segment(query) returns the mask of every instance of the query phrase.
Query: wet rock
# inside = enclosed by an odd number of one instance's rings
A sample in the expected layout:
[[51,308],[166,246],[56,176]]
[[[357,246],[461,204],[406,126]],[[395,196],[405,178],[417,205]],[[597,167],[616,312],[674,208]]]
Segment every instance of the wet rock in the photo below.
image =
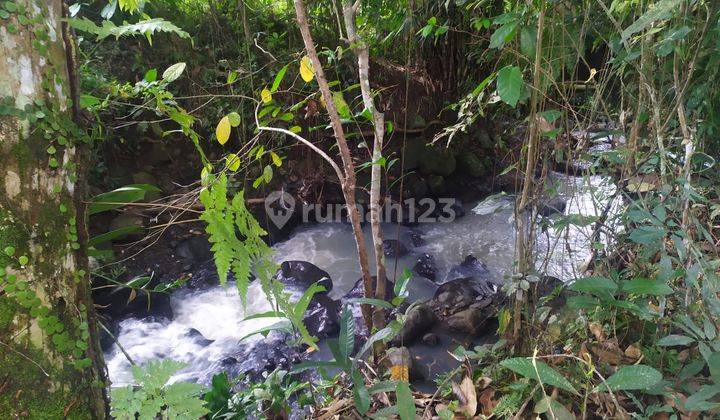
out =
[[471,277],[465,278],[455,279],[441,285],[437,290],[433,298],[429,304],[440,314],[445,315],[450,315],[465,309],[470,306],[477,303],[482,303],[484,307],[491,303],[497,294],[498,287],[486,280]]
[[[462,203],[458,198],[451,198],[449,199],[445,198],[441,200],[434,200],[430,208],[430,217],[437,219],[440,221],[451,221],[463,217],[465,213]],[[423,209],[424,210],[428,209],[427,205]]]
[[492,282],[492,276],[484,263],[472,255],[468,255],[463,261],[462,263],[453,267],[444,278],[443,283],[446,283],[456,279],[469,278],[475,278],[478,280],[482,280],[486,282]]
[[206,238],[202,237],[193,236],[179,243],[175,250],[176,255],[184,259],[186,263],[195,266],[206,262],[212,258],[212,253],[209,242]]
[[406,320],[398,334],[393,341],[395,343],[409,344],[421,337],[437,323],[438,319],[433,310],[427,305],[422,303],[415,306],[407,313]]
[[470,306],[470,307],[455,314],[447,318],[444,323],[451,331],[475,335],[483,331],[487,321],[491,315],[482,308],[474,306]]
[[[353,299],[360,298],[364,297],[364,290],[363,279],[359,278],[355,283],[351,290],[346,293],[342,298],[343,303],[349,299]],[[395,297],[394,292],[394,282],[388,278],[387,283],[385,296],[385,300],[390,301]],[[373,283],[373,295],[374,293],[374,289],[377,277],[372,275]]]
[[194,342],[202,347],[205,347],[213,343],[216,340],[212,340],[205,338],[201,332],[194,328],[190,328],[183,336],[193,339]]
[[414,232],[410,232],[410,240],[414,248],[415,247],[421,247],[425,245],[425,242],[421,234],[421,233],[412,231]]
[[423,336],[422,341],[427,345],[433,347],[438,345],[440,341],[440,339],[436,334],[432,333],[428,333]]
[[238,352],[229,356],[235,359],[237,363],[226,367],[230,378],[244,376],[246,380],[255,381],[263,380],[263,373],[271,371],[277,368],[285,370],[291,370],[294,365],[304,360],[306,357],[302,349],[288,344],[294,342],[288,334],[275,332],[272,332],[265,338],[240,347]]
[[412,270],[419,275],[428,279],[432,281],[436,281],[437,271],[436,264],[432,255],[425,253],[420,256],[417,261]]
[[394,239],[388,239],[383,241],[383,254],[387,257],[401,257],[407,254],[408,250],[406,246],[401,242]]
[[324,338],[335,334],[339,332],[340,319],[339,315],[341,307],[340,301],[335,300],[331,298],[325,293],[321,293],[314,295],[303,317],[303,321],[310,334],[319,338]]
[[563,214],[567,205],[566,201],[560,197],[556,197],[542,203],[539,209],[539,214],[544,217],[548,217],[554,214]]
[[276,274],[276,279],[280,281],[294,291],[303,291],[316,282],[325,287],[327,293],[332,289],[333,284],[329,274],[323,270],[311,263],[303,261],[284,261]]
[[[214,261],[210,260],[196,266],[191,276],[186,283],[187,288],[200,290],[219,285],[219,279]],[[233,274],[229,272],[229,280],[234,280]]]
[[225,357],[227,358],[223,358],[220,363],[221,363],[222,366],[226,367],[234,365],[239,362],[237,360],[237,359],[233,357]]

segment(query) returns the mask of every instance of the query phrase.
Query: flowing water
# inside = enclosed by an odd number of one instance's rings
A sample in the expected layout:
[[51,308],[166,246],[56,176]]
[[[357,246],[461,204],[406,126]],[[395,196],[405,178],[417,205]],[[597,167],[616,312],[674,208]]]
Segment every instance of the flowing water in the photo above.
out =
[[[168,358],[185,362],[189,365],[175,379],[195,379],[206,383],[212,375],[222,369],[222,360],[238,348],[240,339],[262,327],[274,323],[275,319],[258,319],[243,321],[246,316],[271,309],[258,284],[250,285],[246,308],[242,308],[236,287],[230,284],[197,291],[180,290],[173,294],[171,306],[176,317],[171,321],[159,321],[128,319],[121,322],[118,340],[137,364],[159,358]],[[406,243],[410,252],[402,258],[386,260],[389,274],[413,266],[419,254],[428,253],[434,257],[437,266],[438,280],[442,279],[452,266],[461,262],[466,255],[472,254],[485,263],[493,275],[500,281],[512,272],[514,233],[514,197],[500,195],[465,206],[466,215],[450,223],[437,222],[409,227],[390,224],[384,225],[384,239],[399,238]],[[349,290],[360,276],[356,258],[357,253],[350,225],[337,223],[325,223],[298,227],[288,240],[273,246],[277,263],[287,260],[302,260],[311,262],[329,273],[333,281],[332,297],[339,298]],[[588,239],[593,226],[579,227],[572,226],[559,232],[550,227],[538,236],[538,256],[550,255],[546,265],[540,260],[536,265],[546,273],[567,281],[576,277],[578,267],[588,255]],[[576,178],[553,174],[550,188],[555,188],[567,203],[564,214],[599,215],[616,187],[601,177]],[[106,356],[111,381],[115,387],[132,382],[130,364],[116,345]],[[413,276],[409,286],[411,300],[431,297],[437,285],[423,277]],[[407,239],[411,231],[420,234],[424,242],[423,246],[413,247]],[[215,340],[210,345],[187,333],[191,328],[199,331],[206,339]],[[369,227],[366,227],[366,237],[369,242]],[[246,340],[258,340],[258,334]],[[368,251],[372,256],[372,250],[368,243]]]

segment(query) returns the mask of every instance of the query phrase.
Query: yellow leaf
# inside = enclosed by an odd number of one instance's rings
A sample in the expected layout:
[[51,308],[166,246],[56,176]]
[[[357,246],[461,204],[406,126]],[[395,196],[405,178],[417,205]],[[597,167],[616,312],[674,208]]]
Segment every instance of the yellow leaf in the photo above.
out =
[[300,62],[300,74],[302,78],[305,82],[311,82],[314,78],[315,72],[313,68],[311,60],[308,56],[304,56]]
[[267,104],[271,102],[272,100],[272,93],[266,88],[264,88],[261,92],[261,98],[263,102],[263,103]]
[[216,128],[216,136],[218,141],[222,146],[226,143],[230,136],[231,130],[231,125],[228,117],[226,116],[221,119]]
[[270,153],[272,160],[275,165],[275,166],[279,167],[282,165],[282,161],[280,157],[275,153],[271,151],[270,152]]
[[235,154],[228,154],[226,158],[226,165],[228,169],[234,172],[238,170],[240,166],[240,161],[239,157]]

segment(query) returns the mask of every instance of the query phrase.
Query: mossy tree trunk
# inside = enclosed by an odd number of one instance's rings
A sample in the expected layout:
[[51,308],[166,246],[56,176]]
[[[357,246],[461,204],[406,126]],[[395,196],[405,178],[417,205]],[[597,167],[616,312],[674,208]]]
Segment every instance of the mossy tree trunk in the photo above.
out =
[[71,39],[62,23],[63,5],[61,0],[14,0],[0,3],[0,78],[0,247],[0,413],[0,417],[44,419],[71,418],[101,418],[106,416],[105,371],[97,338],[97,326],[88,283],[84,210],[82,206],[82,175],[81,150],[87,136],[77,125],[77,84],[74,79]]

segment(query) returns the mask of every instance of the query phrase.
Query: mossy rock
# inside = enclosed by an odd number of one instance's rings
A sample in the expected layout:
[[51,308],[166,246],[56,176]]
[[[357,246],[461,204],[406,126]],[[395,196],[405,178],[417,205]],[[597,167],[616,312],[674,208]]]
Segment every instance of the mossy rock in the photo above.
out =
[[487,171],[487,167],[486,163],[481,159],[472,151],[461,153],[458,157],[458,169],[463,173],[472,177],[478,178],[484,175]]
[[443,194],[446,190],[446,185],[445,178],[441,176],[437,175],[430,175],[427,182],[430,190],[433,195],[439,196]]
[[437,147],[426,148],[422,161],[420,163],[420,172],[426,175],[438,175],[444,177],[450,176],[456,169],[457,163],[455,158],[449,150],[445,149],[441,149]]

